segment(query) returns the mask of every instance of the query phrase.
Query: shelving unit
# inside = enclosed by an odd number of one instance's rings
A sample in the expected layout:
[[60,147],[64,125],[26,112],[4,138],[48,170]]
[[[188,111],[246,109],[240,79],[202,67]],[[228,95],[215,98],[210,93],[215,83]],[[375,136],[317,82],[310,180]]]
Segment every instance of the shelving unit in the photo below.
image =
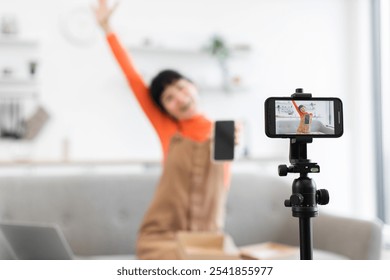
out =
[[40,45],[38,39],[24,38],[14,35],[10,35],[4,36],[0,36],[0,87],[9,86],[16,87],[20,85],[25,86],[36,86],[37,82],[36,78],[37,74],[37,69],[39,65],[39,53]]
[[0,106],[1,110],[0,129],[0,139],[6,140],[7,139],[22,139],[26,130],[25,124],[30,111],[33,111],[38,99],[40,90],[40,83],[37,77],[37,70],[39,70],[40,44],[37,39],[20,37],[19,35],[4,35],[0,37]]

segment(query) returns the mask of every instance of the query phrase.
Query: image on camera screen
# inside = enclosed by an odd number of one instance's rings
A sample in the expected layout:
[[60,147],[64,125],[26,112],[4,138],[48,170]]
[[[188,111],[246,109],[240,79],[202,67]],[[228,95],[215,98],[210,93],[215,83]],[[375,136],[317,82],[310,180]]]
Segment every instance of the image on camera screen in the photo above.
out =
[[294,135],[299,134],[310,135],[317,134],[334,135],[335,133],[334,106],[333,101],[321,100],[277,100],[275,103],[275,116],[276,134],[281,135]]

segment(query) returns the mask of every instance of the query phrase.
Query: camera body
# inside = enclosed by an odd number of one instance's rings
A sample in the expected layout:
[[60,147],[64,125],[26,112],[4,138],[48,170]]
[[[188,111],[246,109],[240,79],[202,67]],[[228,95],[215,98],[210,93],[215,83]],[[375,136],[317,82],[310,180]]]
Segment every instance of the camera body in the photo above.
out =
[[299,138],[303,137],[322,138],[334,138],[341,137],[343,133],[343,116],[342,101],[338,98],[332,97],[328,98],[322,97],[317,97],[313,98],[310,94],[303,94],[291,97],[270,97],[265,102],[265,132],[268,137],[273,138]]

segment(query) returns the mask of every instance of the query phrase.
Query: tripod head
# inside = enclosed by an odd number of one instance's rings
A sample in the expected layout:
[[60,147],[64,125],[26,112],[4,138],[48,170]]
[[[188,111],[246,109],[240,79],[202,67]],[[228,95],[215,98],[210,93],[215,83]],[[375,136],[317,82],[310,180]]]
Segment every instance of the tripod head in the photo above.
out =
[[279,165],[278,170],[279,176],[285,176],[289,173],[300,173],[301,175],[311,173],[320,173],[320,166],[316,163],[312,163],[307,157],[307,144],[312,142],[312,137],[302,137],[300,138],[290,138],[290,147],[289,160],[292,165],[288,167],[285,165]]
[[317,204],[324,205],[328,204],[329,200],[329,194],[327,190],[323,189],[318,190],[317,191],[315,181],[308,177],[309,173],[320,173],[320,166],[316,163],[311,162],[307,157],[307,144],[312,142],[312,138],[308,137],[301,138],[294,138],[290,139],[290,166],[284,165],[279,165],[278,170],[279,176],[285,176],[289,173],[300,173],[300,177],[294,180],[293,185],[293,193],[289,199],[285,200],[285,207],[292,207],[293,215],[295,217],[314,217],[318,216],[318,211]]

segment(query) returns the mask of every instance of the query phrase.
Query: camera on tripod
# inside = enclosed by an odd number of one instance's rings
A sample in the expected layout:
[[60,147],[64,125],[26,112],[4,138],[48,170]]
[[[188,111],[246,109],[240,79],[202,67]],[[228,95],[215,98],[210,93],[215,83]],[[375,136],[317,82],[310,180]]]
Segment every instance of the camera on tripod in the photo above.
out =
[[278,170],[279,176],[285,176],[289,173],[298,173],[301,175],[293,181],[292,188],[292,194],[289,199],[286,199],[284,205],[292,208],[292,216],[299,218],[300,242],[300,251],[301,259],[312,259],[312,245],[311,222],[310,218],[318,216],[318,209],[317,204],[324,205],[328,204],[329,200],[329,194],[327,190],[323,189],[317,190],[314,180],[308,177],[309,173],[320,173],[320,166],[316,163],[311,162],[307,157],[307,144],[312,142],[314,138],[334,138],[342,136],[343,132],[343,120],[342,101],[338,98],[313,98],[311,94],[305,93],[300,88],[290,97],[284,97],[280,98],[274,97],[268,98],[265,102],[265,132],[268,137],[275,138],[290,138],[290,152],[289,156],[290,166],[284,165],[279,165]]

